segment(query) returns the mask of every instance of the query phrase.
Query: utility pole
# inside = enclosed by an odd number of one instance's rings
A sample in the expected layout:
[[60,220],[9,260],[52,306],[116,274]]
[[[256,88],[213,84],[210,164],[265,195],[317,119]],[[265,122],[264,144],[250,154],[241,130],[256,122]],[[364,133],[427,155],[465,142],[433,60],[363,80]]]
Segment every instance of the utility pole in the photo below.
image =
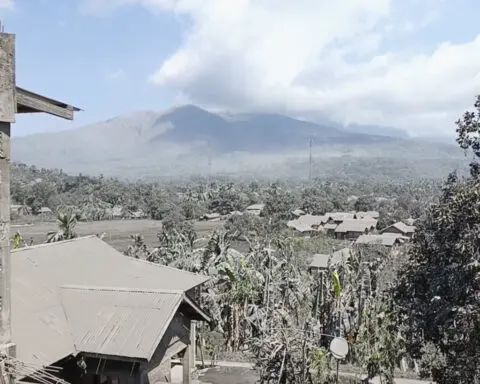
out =
[[312,180],[312,152],[313,138],[311,135],[309,138],[309,172],[308,179],[310,183]]
[[212,142],[208,141],[207,156],[207,168],[208,166],[207,173],[207,189],[210,188],[211,182],[211,172],[212,164],[211,147],[211,143]]
[[[11,123],[15,122],[16,104],[15,53],[15,35],[3,33],[3,25],[0,31],[0,306],[0,354],[15,357],[16,353],[15,346],[12,342],[11,327],[11,269],[10,236],[10,137]],[[7,382],[13,382],[13,377],[2,372],[3,379]]]

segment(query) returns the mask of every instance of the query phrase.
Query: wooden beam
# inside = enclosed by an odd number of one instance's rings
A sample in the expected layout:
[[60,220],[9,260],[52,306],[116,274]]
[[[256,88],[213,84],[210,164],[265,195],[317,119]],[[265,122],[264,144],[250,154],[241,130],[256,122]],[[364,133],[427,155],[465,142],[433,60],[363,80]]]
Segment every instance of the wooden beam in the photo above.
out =
[[[11,332],[11,263],[10,240],[10,137],[11,123],[15,122],[16,103],[15,98],[15,35],[3,33],[0,33],[0,306],[0,351],[7,354],[15,357],[15,348],[12,343]],[[7,381],[13,383],[13,376],[10,375]]]
[[182,359],[183,375],[183,379],[182,383],[185,384],[191,384],[191,371],[192,373],[190,360],[191,354],[190,350],[191,346],[187,346],[186,351],[185,349],[184,355]]
[[71,106],[65,105],[58,105],[59,103],[52,100],[28,91],[24,90],[20,88],[17,88],[16,95],[16,100],[17,108],[21,113],[21,108],[23,108],[37,112],[41,112],[49,114],[69,120],[73,120],[74,116],[74,112],[75,108]]
[[15,79],[15,34],[0,33],[0,121],[2,122],[15,123],[15,117],[16,107],[15,98],[15,90],[16,86]]
[[10,123],[6,122],[0,122],[0,306],[0,345],[8,345],[11,341],[11,288],[11,265],[10,242]]

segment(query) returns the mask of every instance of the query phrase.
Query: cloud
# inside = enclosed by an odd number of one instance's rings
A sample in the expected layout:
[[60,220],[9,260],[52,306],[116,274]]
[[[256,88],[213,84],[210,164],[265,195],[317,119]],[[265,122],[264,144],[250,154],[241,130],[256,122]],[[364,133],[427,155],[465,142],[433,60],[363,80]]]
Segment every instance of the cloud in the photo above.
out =
[[[457,44],[439,41],[437,46],[422,46],[421,29],[439,20],[445,0],[228,0],[85,0],[84,9],[90,12],[109,12],[119,6],[140,5],[154,12],[172,12],[190,20],[183,44],[165,60],[150,78],[152,83],[173,88],[191,101],[200,105],[241,111],[268,110],[298,115],[315,113],[346,123],[351,122],[397,126],[415,133],[452,132],[452,123],[463,110],[471,105],[475,94],[480,92],[480,35],[472,40]],[[413,45],[402,48],[401,41],[409,38]],[[455,25],[451,19],[444,27],[454,29]]]
[[112,71],[107,74],[107,79],[110,80],[117,80],[124,77],[126,75],[124,71],[125,70],[119,69],[118,70]]
[[14,1],[12,0],[0,0],[0,9],[13,9],[14,7]]

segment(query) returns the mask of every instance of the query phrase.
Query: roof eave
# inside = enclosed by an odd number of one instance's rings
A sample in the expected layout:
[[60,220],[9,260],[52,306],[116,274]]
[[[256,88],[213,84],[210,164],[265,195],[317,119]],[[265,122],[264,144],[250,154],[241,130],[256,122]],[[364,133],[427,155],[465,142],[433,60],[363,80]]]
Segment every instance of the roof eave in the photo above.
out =
[[82,110],[77,107],[58,101],[27,90],[16,86],[16,101],[17,113],[46,113],[69,120],[74,120],[74,113]]
[[204,321],[208,323],[212,321],[211,317],[206,314],[197,304],[186,295],[185,294],[182,301],[193,309],[195,314],[197,315],[192,317],[193,320]]

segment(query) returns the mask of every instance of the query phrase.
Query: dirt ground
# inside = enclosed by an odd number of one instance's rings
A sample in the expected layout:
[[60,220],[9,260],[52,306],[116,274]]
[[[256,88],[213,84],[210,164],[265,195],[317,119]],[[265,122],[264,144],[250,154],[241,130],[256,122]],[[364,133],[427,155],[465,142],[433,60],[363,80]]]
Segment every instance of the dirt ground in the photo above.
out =
[[[120,251],[124,251],[131,243],[130,234],[140,233],[144,238],[147,246],[155,246],[158,242],[157,235],[161,230],[162,226],[160,221],[148,220],[105,220],[107,221],[81,222],[77,224],[76,231],[79,236],[85,236],[105,233],[104,240],[115,248]],[[29,243],[30,239],[33,239],[33,244],[39,244],[45,242],[47,233],[58,229],[56,222],[37,222],[30,225],[19,225],[13,224],[11,230],[12,234],[18,231],[26,242]],[[224,223],[221,221],[216,222],[196,222],[194,226],[199,237],[203,237],[222,227]]]
[[258,381],[258,377],[255,371],[249,368],[233,367],[215,367],[206,370],[198,375],[198,381],[203,384],[254,384]]

